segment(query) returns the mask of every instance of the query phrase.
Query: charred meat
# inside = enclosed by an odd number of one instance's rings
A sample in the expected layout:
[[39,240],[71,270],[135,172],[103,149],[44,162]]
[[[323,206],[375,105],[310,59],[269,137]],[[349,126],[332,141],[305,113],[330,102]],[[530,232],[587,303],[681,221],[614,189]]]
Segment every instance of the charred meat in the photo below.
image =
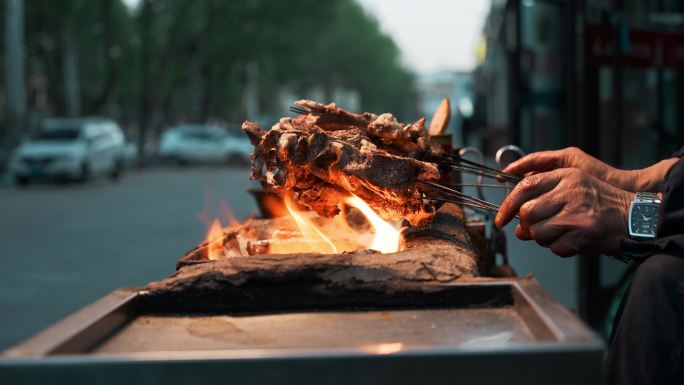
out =
[[289,194],[301,205],[325,217],[332,217],[340,212],[339,204],[351,193],[358,196],[369,204],[384,218],[394,220],[405,219],[415,225],[422,224],[432,218],[435,210],[431,202],[425,199],[416,185],[417,180],[436,181],[441,177],[436,164],[426,161],[438,151],[432,148],[422,119],[413,124],[403,125],[390,114],[375,115],[370,113],[354,114],[338,108],[333,104],[326,105],[304,100],[295,103],[309,112],[292,118],[283,118],[267,132],[254,123],[246,122],[242,126],[255,148],[252,157],[252,179],[260,180],[265,187],[282,195]]

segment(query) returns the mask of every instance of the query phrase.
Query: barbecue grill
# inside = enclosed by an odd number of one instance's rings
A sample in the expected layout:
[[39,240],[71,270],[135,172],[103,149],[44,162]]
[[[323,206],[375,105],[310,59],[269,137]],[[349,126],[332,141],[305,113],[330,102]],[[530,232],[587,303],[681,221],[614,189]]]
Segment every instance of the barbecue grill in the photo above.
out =
[[[453,155],[450,136],[441,134],[448,120],[448,103],[444,103],[430,131],[433,142],[442,145],[448,166],[439,184],[427,181],[437,211],[422,212],[417,206],[395,206],[418,218],[400,234],[390,227],[384,234],[397,241],[388,247],[347,248],[360,224],[355,222],[353,210],[359,211],[376,231],[373,239],[380,237],[381,219],[365,214],[362,203],[343,213],[345,223],[314,223],[296,213],[288,202],[272,192],[253,189],[262,217],[223,230],[220,225],[208,235],[207,240],[178,260],[176,274],[141,288],[120,289],[4,353],[0,362],[0,383],[48,383],[63,380],[70,383],[127,384],[207,383],[230,382],[241,384],[287,383],[340,384],[360,383],[577,384],[600,384],[603,342],[573,314],[548,295],[533,276],[518,278],[507,264],[505,238],[482,217],[464,215],[464,207],[496,211],[496,205],[461,193],[459,178],[448,171],[473,172],[480,178],[486,176],[515,181],[515,177]],[[365,125],[370,115],[355,115],[331,106],[304,101],[298,114],[308,114],[312,108]],[[318,214],[340,203],[315,194],[303,200],[318,208]],[[338,238],[304,236],[306,227],[330,226]],[[297,230],[288,227],[287,212],[298,225],[303,239],[296,238]],[[265,135],[258,126],[246,123],[256,140]],[[403,145],[417,145],[412,136],[403,138]]]
[[[373,255],[373,278],[359,282],[369,272],[357,270],[364,264],[364,253],[323,256],[291,255],[278,257],[279,275],[264,279],[265,269],[242,265],[266,258],[258,255],[215,261],[202,259],[201,246],[179,260],[177,275],[143,288],[117,290],[4,353],[0,363],[0,383],[46,383],[55,382],[112,384],[213,383],[224,381],[239,383],[407,383],[448,382],[494,384],[600,384],[603,343],[573,314],[548,295],[534,277],[476,277],[451,279],[449,274],[460,274],[439,260],[420,260],[427,249],[439,249],[440,242],[457,244],[464,227],[462,222],[453,222],[461,211],[444,206],[428,229],[418,229],[407,249],[401,253]],[[339,270],[343,258],[357,269],[348,281],[328,273]],[[416,254],[419,267],[400,270],[394,266]],[[493,261],[483,261],[481,254],[477,263],[484,274]],[[244,283],[228,284],[238,269]],[[483,245],[471,244],[467,248],[484,250]],[[424,278],[425,270],[434,278]]]
[[533,277],[514,279],[492,279],[479,282],[445,285],[429,307],[411,308],[416,294],[403,295],[391,306],[370,303],[364,308],[318,311],[311,309],[276,312],[225,313],[220,315],[148,313],[144,291],[118,290],[6,352],[0,363],[0,383],[49,383],[68,378],[68,383],[126,384],[166,384],[173,383],[214,384],[220,382],[244,384],[285,383],[382,383],[405,384],[413,383],[538,384],[599,384],[603,344],[575,316],[550,297]]

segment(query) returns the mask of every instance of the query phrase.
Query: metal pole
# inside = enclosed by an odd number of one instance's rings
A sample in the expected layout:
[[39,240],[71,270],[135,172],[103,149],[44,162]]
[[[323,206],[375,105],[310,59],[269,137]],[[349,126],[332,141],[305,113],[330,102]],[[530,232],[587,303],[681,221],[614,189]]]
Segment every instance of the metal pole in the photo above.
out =
[[[669,133],[667,130],[665,119],[665,84],[663,62],[663,54],[664,56],[662,41],[658,49],[658,54],[659,56],[656,69],[657,73],[656,99],[657,105],[656,129],[657,133],[657,157],[654,161],[668,156],[668,150],[670,150],[668,145]],[[663,4],[662,0],[657,1],[657,9],[658,13],[663,13]]]
[[563,127],[565,131],[560,139],[564,141],[565,146],[572,145],[576,145],[577,137],[575,130],[578,128],[577,119],[576,95],[578,86],[576,69],[577,55],[576,28],[577,0],[568,0],[561,8],[562,26],[562,43],[561,55],[565,95]]
[[613,115],[614,123],[613,131],[608,137],[613,139],[602,144],[602,151],[607,152],[602,159],[618,167],[622,164],[622,134],[624,131],[624,112],[623,89],[623,75],[624,67],[622,63],[623,50],[621,38],[623,33],[630,33],[623,31],[625,19],[623,0],[615,0],[614,14],[618,15],[619,22],[616,28],[616,32],[614,35],[614,40],[615,48],[613,70],[613,85],[614,111]]
[[63,72],[65,88],[65,97],[67,109],[67,115],[70,117],[76,117],[81,115],[80,85],[78,56],[77,49],[72,32],[71,20],[69,20],[62,37],[64,46],[63,59]]
[[151,101],[150,69],[151,59],[151,24],[154,18],[152,6],[150,0],[142,0],[141,9],[139,19],[139,26],[141,42],[140,78],[139,82],[140,86],[140,96],[138,122],[138,161],[139,165],[144,165],[146,161],[146,154],[145,150],[147,138],[148,125],[150,121],[149,116],[152,110]]
[[6,0],[5,21],[5,73],[7,116],[7,131],[6,144],[11,146],[14,137],[18,134],[22,124],[25,120],[26,110],[25,80],[24,65],[24,7],[23,0]]
[[[508,50],[507,49],[509,83],[508,98],[508,112],[509,142],[521,145],[526,145],[521,137],[520,123],[521,105],[520,85],[521,33],[521,0],[512,0],[506,3],[505,15],[506,23],[512,22],[514,24],[512,29],[507,25],[506,35]],[[512,12],[512,17],[508,17],[509,12]],[[509,35],[511,30],[515,36]]]

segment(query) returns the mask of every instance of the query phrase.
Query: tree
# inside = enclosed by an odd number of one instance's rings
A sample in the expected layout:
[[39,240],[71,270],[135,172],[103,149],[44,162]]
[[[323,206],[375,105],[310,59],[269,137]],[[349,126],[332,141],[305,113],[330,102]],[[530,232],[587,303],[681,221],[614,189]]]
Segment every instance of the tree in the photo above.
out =
[[88,115],[107,114],[109,104],[121,104],[120,97],[130,92],[135,80],[130,76],[131,58],[135,55],[132,42],[133,31],[131,27],[133,19],[127,8],[118,0],[65,0],[58,2],[26,2],[27,55],[29,59],[29,76],[46,78],[50,109],[44,112],[49,114],[64,115],[67,109],[66,91],[67,85],[64,75],[64,56],[68,45],[73,45],[79,70],[77,74],[80,86],[77,90],[83,112]]
[[365,108],[378,111],[387,110],[405,110],[414,94],[413,75],[399,64],[399,51],[391,39],[380,32],[377,22],[366,14],[358,4],[350,0],[328,0],[323,8],[316,0],[300,0],[285,2],[263,1],[227,1],[208,0],[198,3],[175,0],[147,0],[142,4],[150,4],[152,28],[158,37],[156,46],[147,47],[152,61],[149,65],[155,72],[152,82],[157,89],[152,102],[164,117],[179,116],[192,117],[191,107],[200,104],[200,120],[213,116],[222,116],[230,120],[239,120],[242,114],[241,99],[246,63],[257,62],[260,69],[260,85],[263,105],[268,108],[273,101],[272,97],[283,84],[289,84],[300,90],[316,85],[330,87],[340,85],[358,89],[361,93]]
[[140,150],[149,135],[149,128],[157,129],[171,123],[184,120],[202,122],[213,116],[236,123],[244,117],[243,95],[247,63],[258,63],[260,104],[266,111],[274,109],[276,93],[285,85],[302,93],[313,86],[350,88],[360,92],[364,109],[377,112],[390,111],[412,117],[415,108],[413,74],[401,65],[399,51],[392,40],[381,32],[377,22],[353,0],[329,0],[323,4],[316,0],[269,1],[265,0],[205,0],[198,2],[186,0],[142,0],[136,10],[129,9],[119,0],[65,0],[58,2],[27,2],[27,51],[29,59],[29,74],[44,76],[47,80],[49,114],[62,115],[67,112],[66,84],[64,75],[65,49],[72,42],[78,66],[78,93],[84,114],[108,115],[138,127]]

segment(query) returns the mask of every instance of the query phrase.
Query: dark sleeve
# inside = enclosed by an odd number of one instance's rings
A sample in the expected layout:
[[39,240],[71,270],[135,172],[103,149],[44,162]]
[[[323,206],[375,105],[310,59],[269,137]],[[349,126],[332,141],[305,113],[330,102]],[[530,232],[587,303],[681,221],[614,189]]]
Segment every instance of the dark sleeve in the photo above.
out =
[[676,152],[672,155],[672,157],[676,157],[681,158],[684,156],[684,146],[681,148]]
[[660,210],[657,233],[657,237],[654,241],[646,242],[627,239],[623,241],[623,248],[625,256],[636,258],[643,258],[656,253],[662,253],[684,257],[684,158],[684,147],[673,155],[681,159],[671,167],[660,187],[663,197]]

